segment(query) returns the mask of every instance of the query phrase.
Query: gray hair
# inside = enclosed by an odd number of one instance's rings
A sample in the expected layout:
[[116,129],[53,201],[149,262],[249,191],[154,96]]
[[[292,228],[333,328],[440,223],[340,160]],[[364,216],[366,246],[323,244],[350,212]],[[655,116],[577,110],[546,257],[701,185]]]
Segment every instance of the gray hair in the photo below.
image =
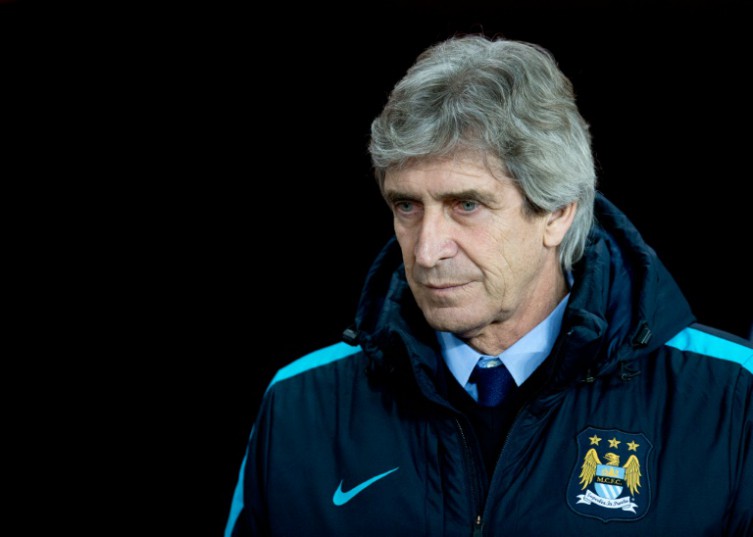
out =
[[574,201],[578,204],[574,221],[560,247],[560,262],[565,270],[570,270],[583,254],[587,237],[592,224],[596,177],[588,125],[578,111],[571,82],[559,69],[551,53],[535,44],[503,39],[491,39],[478,35],[451,38],[424,51],[394,88],[383,111],[372,123],[369,148],[376,178],[381,188],[387,171],[401,168],[418,159],[448,157],[463,151],[479,151],[500,161],[506,174],[514,179],[534,213],[551,212]]

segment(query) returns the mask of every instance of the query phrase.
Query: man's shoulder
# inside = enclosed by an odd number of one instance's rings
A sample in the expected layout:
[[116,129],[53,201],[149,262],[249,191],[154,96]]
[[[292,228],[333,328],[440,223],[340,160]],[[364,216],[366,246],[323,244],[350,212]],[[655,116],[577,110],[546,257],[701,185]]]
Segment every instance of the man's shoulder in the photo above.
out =
[[346,360],[352,359],[358,356],[362,355],[361,348],[343,342],[339,342],[318,349],[304,355],[279,369],[273,378],[268,389],[277,384],[282,383],[290,379],[315,372],[321,373],[323,368],[335,364],[344,365]]
[[667,347],[712,360],[738,364],[748,371],[753,373],[753,343],[731,333],[701,324],[695,323],[683,329],[666,343]]

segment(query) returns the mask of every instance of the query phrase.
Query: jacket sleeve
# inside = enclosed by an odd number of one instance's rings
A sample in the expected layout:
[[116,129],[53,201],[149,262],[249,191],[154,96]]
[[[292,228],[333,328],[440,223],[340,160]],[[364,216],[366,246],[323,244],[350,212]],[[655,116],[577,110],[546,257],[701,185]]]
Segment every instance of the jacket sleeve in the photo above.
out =
[[737,537],[747,537],[753,535],[753,375],[749,370],[743,369],[741,375],[736,396],[742,410],[742,429],[739,435],[739,447],[737,453],[737,461],[736,484],[729,510],[729,521],[727,535]]
[[242,462],[225,529],[224,537],[243,537],[269,535],[269,523],[266,513],[263,494],[264,486],[266,479],[266,443],[265,439],[268,431],[270,402],[268,392],[263,399],[261,409],[252,428],[244,457]]

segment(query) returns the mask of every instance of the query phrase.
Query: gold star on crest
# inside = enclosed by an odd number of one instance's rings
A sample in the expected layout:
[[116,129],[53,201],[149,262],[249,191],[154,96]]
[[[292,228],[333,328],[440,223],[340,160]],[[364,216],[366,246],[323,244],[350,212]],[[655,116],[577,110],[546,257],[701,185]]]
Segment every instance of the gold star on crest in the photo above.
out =
[[591,437],[589,437],[589,439],[591,444],[589,445],[599,445],[599,442],[603,439],[595,435]]
[[611,438],[609,441],[609,447],[612,448],[617,448],[621,441],[617,440],[614,436],[612,440]]
[[637,448],[641,445],[639,444],[638,444],[633,441],[632,441],[627,444],[628,448],[628,450],[637,451]]

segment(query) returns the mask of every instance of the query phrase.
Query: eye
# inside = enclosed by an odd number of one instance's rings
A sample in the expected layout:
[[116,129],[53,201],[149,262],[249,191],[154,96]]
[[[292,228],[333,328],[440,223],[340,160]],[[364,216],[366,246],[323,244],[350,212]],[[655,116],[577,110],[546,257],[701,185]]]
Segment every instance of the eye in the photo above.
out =
[[396,211],[403,213],[409,213],[413,211],[415,207],[413,202],[409,201],[397,201],[394,205]]
[[463,212],[472,212],[479,207],[479,202],[472,200],[462,200],[458,202],[458,208]]

